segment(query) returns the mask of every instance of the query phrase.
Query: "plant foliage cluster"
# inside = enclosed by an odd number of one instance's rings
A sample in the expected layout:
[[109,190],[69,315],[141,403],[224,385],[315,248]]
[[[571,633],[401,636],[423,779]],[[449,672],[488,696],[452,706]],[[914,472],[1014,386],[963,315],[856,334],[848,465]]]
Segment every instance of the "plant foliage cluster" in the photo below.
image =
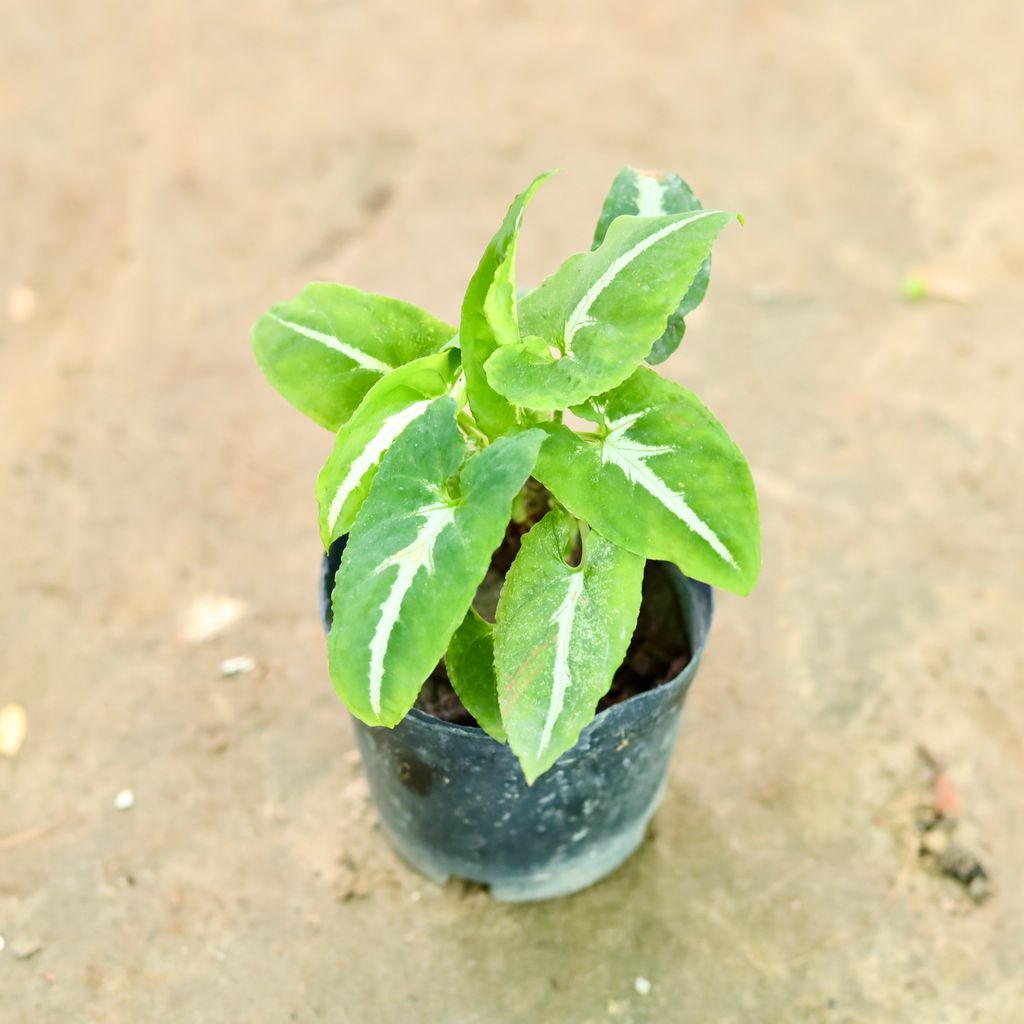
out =
[[[591,250],[573,255],[535,290],[517,293],[514,256],[524,209],[546,174],[515,198],[464,293],[458,329],[409,304],[336,284],[312,283],[294,300],[273,306],[253,328],[256,359],[275,388],[300,410],[336,435],[316,485],[323,545],[348,537],[335,588],[328,646],[331,678],[349,710],[367,724],[393,727],[410,711],[425,680],[442,656],[456,692],[484,730],[512,747],[530,783],[574,745],[624,657],[638,615],[645,559],[670,561],[691,577],[746,595],[759,574],[759,528],[754,486],[742,454],[696,396],[647,367],[668,358],[683,338],[686,316],[703,300],[710,276],[712,243],[734,214],[703,209],[682,178],[624,168],[615,179],[601,212]],[[474,599],[512,519],[527,525],[524,498],[533,478],[550,494],[550,510],[530,526],[503,583],[493,623],[474,609]],[[563,421],[567,409],[588,427],[578,430]]]

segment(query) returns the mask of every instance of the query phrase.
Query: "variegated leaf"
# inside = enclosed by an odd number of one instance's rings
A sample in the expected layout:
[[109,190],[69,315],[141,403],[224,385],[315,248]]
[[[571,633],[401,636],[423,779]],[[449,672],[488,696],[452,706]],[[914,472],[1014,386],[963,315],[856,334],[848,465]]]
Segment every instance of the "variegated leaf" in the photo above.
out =
[[601,245],[596,251],[573,256],[520,303],[519,318],[523,344],[498,347],[484,365],[490,385],[513,404],[543,410],[564,408],[620,384],[647,355],[664,330],[668,316],[677,309],[712,247],[713,240],[734,215],[716,211],[697,211],[673,216],[616,218]]
[[444,396],[432,401],[426,410],[407,427],[386,453],[354,526],[338,572],[332,600],[333,620],[328,640],[329,666],[334,686],[350,711],[369,725],[395,726],[412,706],[423,683],[448,646],[486,572],[491,555],[503,538],[514,497],[532,470],[543,435],[538,429],[504,437],[467,460],[459,472],[465,448],[455,418],[455,402]]
[[308,285],[295,300],[274,305],[253,327],[253,345],[257,362],[273,386],[298,409],[326,428],[336,430],[349,418],[371,386],[385,374],[414,359],[440,350],[453,336],[456,329],[408,303],[337,284],[315,283]]
[[[617,175],[605,200],[596,229],[593,246],[595,250],[601,243],[612,221],[621,215],[657,216],[668,214],[679,214],[702,209],[702,205],[686,182],[677,174],[655,171],[642,171],[626,166]],[[669,357],[680,344],[685,332],[685,317],[700,304],[706,294],[711,270],[711,256],[708,255],[676,310],[670,314],[663,333],[655,342],[646,361],[656,365]]]
[[485,731],[498,742],[504,743],[506,739],[498,702],[494,662],[493,625],[483,618],[471,607],[452,638],[445,656],[445,665],[452,685],[463,704]]
[[498,605],[494,642],[500,709],[509,744],[520,761],[527,783],[531,783],[577,742],[581,730],[594,716],[597,702],[608,690],[634,631],[640,604],[644,560],[591,531],[583,541],[581,563],[574,568],[565,561],[577,537],[577,522],[563,510],[553,510],[529,531],[506,579]]
[[317,479],[320,533],[325,548],[349,531],[369,490],[375,473],[385,453],[406,427],[425,412],[432,399],[450,392],[459,372],[458,350],[450,349],[444,352],[422,357],[388,373],[373,385],[350,418],[338,431],[333,449]]
[[519,334],[514,277],[515,254],[518,234],[526,205],[539,186],[550,176],[551,172],[538,176],[511,204],[499,229],[489,243],[467,289],[462,308],[460,326],[460,341],[467,380],[467,397],[476,422],[491,438],[517,426],[522,421],[514,406],[490,387],[482,366],[499,345],[518,343]]
[[534,474],[572,513],[588,521],[598,532],[621,546],[646,557],[674,562],[685,574],[742,595],[750,592],[757,580],[760,564],[758,509],[752,478],[743,456],[714,417],[691,392],[641,367],[622,385],[573,411],[600,426],[594,434],[579,434],[565,426],[552,424]]

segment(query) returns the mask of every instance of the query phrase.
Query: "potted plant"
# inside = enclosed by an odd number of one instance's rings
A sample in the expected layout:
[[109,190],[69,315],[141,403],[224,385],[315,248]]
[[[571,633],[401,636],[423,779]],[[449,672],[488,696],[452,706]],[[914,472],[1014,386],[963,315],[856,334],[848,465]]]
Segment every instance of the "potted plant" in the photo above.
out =
[[525,206],[546,175],[539,176],[512,204],[467,287],[458,329],[409,304],[335,284],[312,283],[296,299],[274,306],[254,327],[255,356],[270,382],[293,404],[336,435],[317,483],[320,534],[326,551],[321,591],[331,679],[353,717],[370,786],[386,829],[403,857],[430,877],[460,876],[488,884],[499,899],[538,899],[576,891],[608,873],[637,847],[660,796],[685,694],[697,666],[713,612],[710,585],[747,595],[757,579],[760,558],[757,504],[748,466],[726,432],[692,393],[647,368],[672,354],[708,285],[711,244],[734,215],[704,209],[680,176],[623,169],[616,178],[602,209],[591,251],[572,256],[535,290],[517,294],[514,275],[517,238]]

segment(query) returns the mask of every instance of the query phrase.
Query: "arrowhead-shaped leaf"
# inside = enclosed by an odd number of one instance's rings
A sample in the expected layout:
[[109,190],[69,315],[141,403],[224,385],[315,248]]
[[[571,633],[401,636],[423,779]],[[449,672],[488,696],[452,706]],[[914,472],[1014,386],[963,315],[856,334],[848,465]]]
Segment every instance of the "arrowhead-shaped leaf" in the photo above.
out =
[[715,418],[691,392],[641,367],[626,383],[574,411],[586,419],[601,422],[595,434],[578,434],[562,424],[547,426],[549,436],[533,473],[573,514],[587,520],[595,530],[621,546],[647,558],[674,562],[685,574],[742,595],[751,592],[761,567],[757,502],[750,471],[741,453]]
[[514,406],[491,388],[483,369],[484,364],[499,345],[518,343],[519,335],[514,278],[515,254],[519,230],[526,205],[539,186],[550,176],[551,172],[538,176],[511,204],[499,229],[489,243],[467,289],[462,308],[460,327],[460,339],[467,382],[467,396],[476,422],[491,438],[515,427],[521,421]]
[[578,534],[575,519],[560,510],[552,510],[524,537],[521,549],[508,574],[499,600],[494,640],[500,709],[508,740],[530,785],[576,742],[583,727],[593,718],[598,700],[608,691],[615,671],[624,657],[638,617],[644,560],[591,531],[584,540],[580,565],[573,567],[565,562]]
[[488,734],[499,742],[504,743],[506,739],[498,702],[494,662],[493,625],[484,619],[471,607],[450,642],[445,658],[445,665],[452,685],[465,707]]
[[465,449],[455,418],[455,402],[446,397],[437,399],[407,427],[385,455],[350,536],[337,577],[332,603],[334,618],[328,640],[329,667],[336,690],[354,716],[371,725],[395,726],[412,706],[423,683],[444,653],[485,575],[491,555],[503,538],[513,499],[532,470],[543,435],[538,429],[504,437],[467,460],[455,481]]
[[564,408],[620,384],[649,353],[710,252],[713,240],[734,215],[716,211],[697,211],[673,216],[616,218],[600,247],[593,252],[574,255],[519,304],[519,321],[524,343],[499,347],[485,363],[486,375],[491,386],[513,404],[541,410]]
[[455,329],[408,303],[332,283],[312,283],[293,300],[275,305],[253,327],[253,345],[257,362],[273,386],[298,409],[329,430],[337,430],[349,418],[371,386],[387,372],[421,356],[438,351],[455,335]]
[[425,412],[433,399],[450,391],[458,373],[459,359],[456,349],[422,357],[388,373],[374,384],[350,418],[338,431],[333,449],[318,477],[317,486],[320,533],[325,549],[336,539],[349,531],[369,490],[375,473],[385,453],[406,427]]
[[[684,179],[673,173],[642,171],[626,166],[617,175],[605,200],[595,232],[593,248],[600,246],[612,221],[621,215],[656,216],[667,214],[679,214],[702,209],[702,205]],[[706,294],[711,270],[711,256],[708,255],[678,307],[669,317],[663,333],[655,342],[646,361],[656,365],[669,357],[680,344],[685,332],[685,317],[700,304]]]

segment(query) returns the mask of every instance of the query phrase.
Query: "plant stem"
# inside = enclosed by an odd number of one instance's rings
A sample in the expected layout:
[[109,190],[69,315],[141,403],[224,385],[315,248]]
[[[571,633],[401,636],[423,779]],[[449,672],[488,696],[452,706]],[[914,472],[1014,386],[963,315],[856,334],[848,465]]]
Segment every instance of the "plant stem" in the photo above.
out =
[[457,416],[457,420],[460,426],[471,438],[480,442],[482,447],[486,447],[490,442],[487,436],[477,425],[469,413],[460,411]]

